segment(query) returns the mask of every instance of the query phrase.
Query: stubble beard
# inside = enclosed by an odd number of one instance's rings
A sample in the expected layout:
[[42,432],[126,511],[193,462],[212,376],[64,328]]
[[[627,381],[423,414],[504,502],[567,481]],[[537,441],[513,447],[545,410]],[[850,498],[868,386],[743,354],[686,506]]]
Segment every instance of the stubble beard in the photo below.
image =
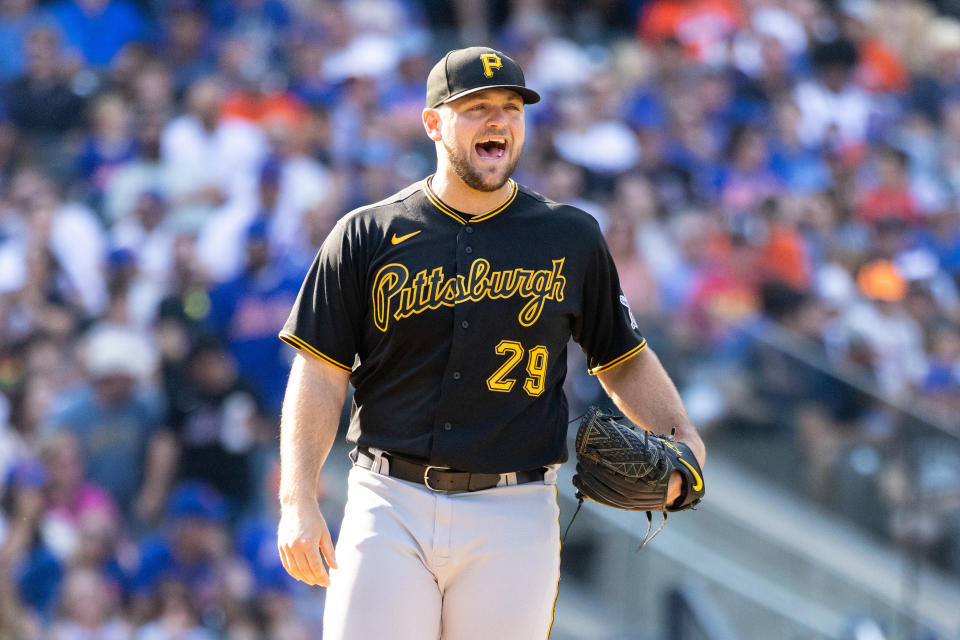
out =
[[503,187],[513,174],[519,161],[519,153],[513,160],[496,183],[487,183],[484,178],[455,147],[451,147],[444,139],[443,144],[452,167],[459,178],[468,186],[476,190],[484,192],[494,192]]

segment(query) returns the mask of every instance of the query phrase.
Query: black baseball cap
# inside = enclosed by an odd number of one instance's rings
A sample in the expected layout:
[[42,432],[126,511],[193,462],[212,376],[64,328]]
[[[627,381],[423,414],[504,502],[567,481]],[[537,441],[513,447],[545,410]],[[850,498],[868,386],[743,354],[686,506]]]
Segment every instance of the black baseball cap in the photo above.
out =
[[522,70],[515,61],[501,52],[487,47],[470,47],[450,51],[432,68],[428,76],[426,86],[426,103],[428,107],[433,108],[477,91],[493,88],[502,88],[514,90],[521,96],[525,104],[537,103],[540,99],[540,94],[526,87]]

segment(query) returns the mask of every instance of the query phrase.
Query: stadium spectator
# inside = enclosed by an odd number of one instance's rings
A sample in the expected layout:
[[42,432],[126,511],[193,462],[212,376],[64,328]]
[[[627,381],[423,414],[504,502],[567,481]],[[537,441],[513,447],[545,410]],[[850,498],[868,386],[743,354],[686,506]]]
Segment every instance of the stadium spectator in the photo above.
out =
[[762,220],[758,221],[758,231],[762,238],[758,242],[760,250],[760,270],[765,281],[777,281],[801,291],[809,290],[811,283],[811,266],[809,254],[805,239],[799,231],[780,201],[775,198],[770,198],[761,205]]
[[800,139],[800,120],[802,113],[793,99],[788,96],[783,96],[774,101],[772,113],[775,124],[775,132],[770,139],[770,169],[785,186],[789,193],[821,193],[830,187],[830,172],[821,155],[811,148],[804,145]]
[[299,290],[299,281],[281,264],[271,263],[266,223],[256,222],[247,230],[244,269],[240,275],[213,288],[210,292],[210,313],[207,321],[210,328],[224,339],[229,350],[236,362],[240,378],[253,387],[268,416],[278,416],[284,388],[285,372],[289,367],[285,349],[275,338],[275,325],[285,317]]
[[34,168],[26,168],[17,172],[12,178],[9,191],[10,204],[15,207],[28,228],[21,240],[25,243],[27,279],[24,284],[37,303],[46,296],[54,296],[80,307],[89,314],[103,313],[107,302],[105,271],[107,243],[104,231],[93,211],[80,203],[62,200],[60,189],[51,178]]
[[732,130],[725,154],[729,161],[722,169],[719,175],[718,191],[721,205],[734,226],[740,226],[758,214],[761,204],[780,192],[783,188],[779,181],[769,168],[769,162],[765,139],[757,128],[746,125],[739,125]]
[[[232,554],[226,523],[228,506],[216,490],[202,482],[192,481],[177,485],[172,491],[166,507],[167,530],[147,536],[139,545],[139,562],[130,582],[135,607],[147,613],[158,603],[161,611],[156,626],[184,630],[198,627],[205,616],[216,616],[227,585],[225,581],[231,568],[237,561]],[[215,628],[206,631],[215,634],[222,629]]]
[[14,0],[0,4],[0,82],[4,82],[18,76],[23,72],[25,64],[24,57],[24,45],[27,35],[32,27],[38,22],[38,14],[35,0]]
[[85,568],[77,568],[69,571],[64,578],[60,600],[60,614],[52,626],[50,636],[52,640],[84,640],[88,638],[96,638],[100,640],[124,640],[130,637],[131,630],[128,623],[122,617],[117,593],[112,592],[101,575],[94,570]]
[[134,157],[135,149],[132,127],[132,114],[129,105],[122,96],[112,93],[106,93],[96,97],[91,106],[90,128],[92,133],[84,142],[79,154],[77,176],[87,182],[90,187],[89,197],[91,202],[98,205],[106,187],[115,172]]
[[812,61],[817,71],[816,77],[798,84],[794,97],[802,115],[799,134],[804,145],[831,150],[854,152],[866,141],[868,124],[873,107],[869,95],[860,88],[853,84],[852,75],[858,60],[856,48],[847,40],[839,39],[816,46],[812,53]]
[[157,313],[160,300],[164,297],[172,277],[173,263],[173,249],[176,233],[167,222],[168,202],[159,192],[147,191],[140,195],[131,214],[118,222],[112,230],[114,251],[110,254],[115,262],[122,255],[134,265],[130,279],[122,285],[128,306],[128,314],[134,325],[143,327],[153,321]]
[[106,326],[87,339],[85,364],[91,383],[68,393],[57,401],[45,428],[52,432],[63,430],[76,433],[86,462],[86,477],[109,491],[127,517],[135,516],[148,521],[160,514],[174,468],[175,446],[170,434],[164,427],[162,409],[137,385],[152,375],[155,356],[152,346],[131,330]]
[[26,63],[24,73],[5,86],[3,100],[7,117],[19,132],[23,145],[20,150],[27,160],[31,159],[61,175],[69,175],[64,160],[58,156],[62,151],[63,138],[67,133],[76,134],[84,123],[85,100],[72,89],[66,76],[57,32],[50,26],[37,26],[30,30],[26,37],[25,48]]
[[47,482],[45,486],[45,510],[42,523],[43,537],[49,547],[64,564],[72,562],[80,547],[81,531],[85,523],[92,521],[118,522],[119,512],[113,496],[105,489],[85,479],[85,465],[76,435],[68,431],[60,431],[46,438],[39,446],[40,457],[47,471]]
[[8,606],[22,605],[24,611],[11,612],[13,626],[26,629],[48,621],[54,612],[56,597],[63,574],[63,566],[41,535],[41,523],[44,506],[43,492],[47,479],[45,467],[35,459],[27,458],[20,461],[12,471],[2,502],[7,528],[0,550],[0,568],[10,589],[6,596]]
[[195,81],[190,87],[185,98],[187,112],[170,121],[165,127],[161,139],[161,158],[170,171],[170,190],[167,195],[173,203],[172,217],[178,227],[195,232],[210,215],[225,203],[252,197],[251,186],[256,183],[253,178],[266,153],[266,141],[261,130],[253,124],[238,118],[221,118],[220,112],[225,94],[223,85],[216,77],[208,76]]
[[164,49],[167,53],[165,59],[172,69],[173,85],[181,95],[195,81],[214,72],[214,57],[209,36],[209,21],[198,2],[191,0],[178,0],[167,3],[164,24],[165,28]]
[[844,320],[847,331],[865,340],[871,349],[873,365],[878,382],[884,392],[895,398],[902,398],[919,382],[926,371],[926,357],[923,347],[921,328],[904,310],[903,303],[906,296],[908,284],[896,266],[888,260],[877,259],[862,266],[857,275],[857,287],[866,300],[850,309]]
[[744,15],[738,3],[727,0],[655,0],[644,7],[638,24],[639,34],[644,39],[655,41],[676,37],[683,44],[688,54],[696,60],[707,62],[723,59],[724,41],[744,24]]
[[911,190],[908,179],[909,159],[906,153],[893,147],[884,147],[877,150],[875,157],[877,179],[874,187],[865,189],[858,210],[858,216],[866,222],[871,223],[887,220],[898,220],[915,225],[920,219],[919,207]]
[[127,42],[145,40],[150,37],[151,26],[136,4],[125,0],[59,0],[46,9],[64,34],[66,43],[91,67],[106,67]]
[[215,488],[226,498],[233,509],[238,510],[252,502],[254,485],[252,451],[264,437],[257,396],[240,383],[233,358],[216,338],[211,336],[197,340],[185,363],[186,376],[184,388],[169,389],[171,412],[170,422],[180,445],[178,475],[181,480],[199,480]]
[[174,186],[174,171],[160,156],[161,135],[163,127],[161,118],[155,115],[144,115],[135,125],[135,152],[133,156],[116,168],[104,186],[103,213],[106,224],[110,226],[122,221],[130,215],[138,198],[145,192],[153,192],[167,199]]

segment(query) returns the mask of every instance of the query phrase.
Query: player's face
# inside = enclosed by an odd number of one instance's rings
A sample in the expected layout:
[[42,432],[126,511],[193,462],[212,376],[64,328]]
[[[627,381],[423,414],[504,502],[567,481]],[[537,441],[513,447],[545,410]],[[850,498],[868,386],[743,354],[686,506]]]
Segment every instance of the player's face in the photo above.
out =
[[516,92],[506,89],[488,89],[464,97],[449,103],[444,111],[442,141],[449,162],[456,173],[467,185],[476,190],[491,192],[499,189],[506,183],[516,168],[524,142],[524,105],[522,99]]

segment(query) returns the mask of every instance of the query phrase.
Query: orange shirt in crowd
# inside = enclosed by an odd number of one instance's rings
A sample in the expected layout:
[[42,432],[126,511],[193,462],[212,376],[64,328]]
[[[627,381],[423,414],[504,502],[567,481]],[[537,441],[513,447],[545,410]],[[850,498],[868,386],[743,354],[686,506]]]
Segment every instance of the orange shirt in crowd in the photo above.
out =
[[860,60],[857,73],[859,83],[870,92],[879,93],[899,93],[905,91],[909,88],[909,76],[906,67],[895,51],[880,40],[875,38],[869,38],[862,43],[859,50]]
[[728,36],[746,23],[746,18],[738,2],[734,0],[654,0],[641,12],[638,23],[638,34],[640,38],[652,42],[660,42],[668,38],[675,38],[683,44],[688,54],[695,59],[702,59],[712,46],[722,42]]
[[294,124],[301,122],[306,113],[306,108],[302,101],[290,94],[285,93],[265,94],[255,91],[239,91],[231,94],[225,99],[221,107],[221,117],[230,116],[261,124],[275,119]]
[[760,259],[761,270],[766,280],[775,280],[785,283],[798,290],[808,290],[810,285],[810,266],[807,251],[802,236],[793,228],[787,225],[774,225],[770,229],[766,244],[761,248]]

